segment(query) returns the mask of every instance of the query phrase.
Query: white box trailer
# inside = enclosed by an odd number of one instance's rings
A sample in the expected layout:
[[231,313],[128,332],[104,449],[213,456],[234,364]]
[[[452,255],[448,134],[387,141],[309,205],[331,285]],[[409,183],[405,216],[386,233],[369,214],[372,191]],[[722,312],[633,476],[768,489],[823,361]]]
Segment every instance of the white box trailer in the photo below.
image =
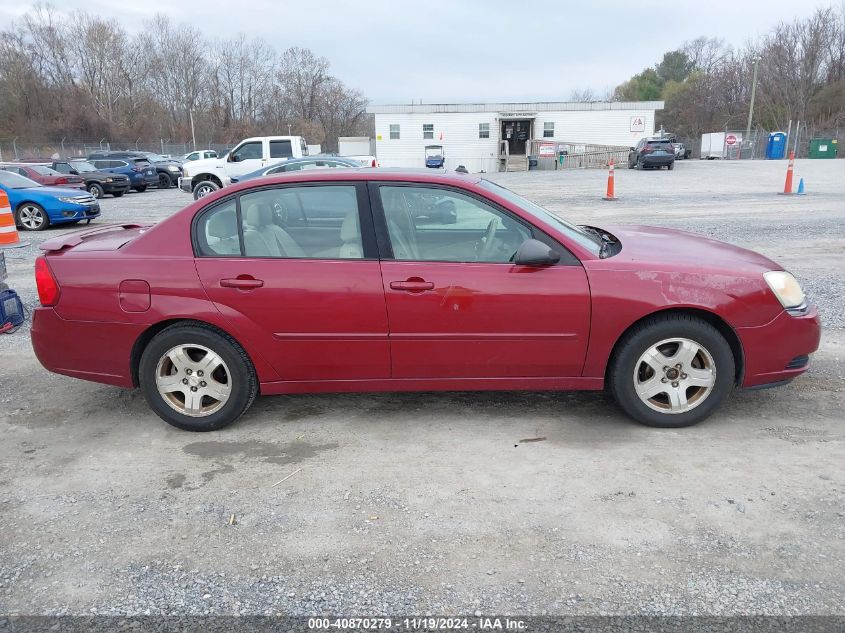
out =
[[725,159],[725,132],[718,132],[716,133],[708,133],[702,134],[701,140],[700,159]]
[[375,149],[374,145],[369,137],[338,137],[338,153],[342,156],[369,155],[375,154]]

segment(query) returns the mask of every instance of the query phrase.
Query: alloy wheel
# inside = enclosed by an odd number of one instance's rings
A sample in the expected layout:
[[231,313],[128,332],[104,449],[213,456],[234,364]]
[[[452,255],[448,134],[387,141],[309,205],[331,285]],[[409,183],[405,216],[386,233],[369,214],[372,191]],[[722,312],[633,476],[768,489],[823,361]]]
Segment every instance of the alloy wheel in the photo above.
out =
[[36,230],[40,229],[46,220],[44,213],[41,209],[32,205],[26,205],[19,211],[19,219],[22,226],[29,230]]
[[172,348],[162,356],[157,365],[155,375],[156,387],[163,400],[176,411],[189,417],[202,417],[210,415],[222,408],[229,399],[232,390],[231,373],[221,356],[209,348],[200,345],[184,344]]
[[635,390],[641,401],[650,408],[661,413],[676,414],[687,412],[700,405],[712,392],[716,383],[716,365],[710,352],[701,344],[686,338],[672,338],[661,341],[644,352],[635,364],[633,377]]

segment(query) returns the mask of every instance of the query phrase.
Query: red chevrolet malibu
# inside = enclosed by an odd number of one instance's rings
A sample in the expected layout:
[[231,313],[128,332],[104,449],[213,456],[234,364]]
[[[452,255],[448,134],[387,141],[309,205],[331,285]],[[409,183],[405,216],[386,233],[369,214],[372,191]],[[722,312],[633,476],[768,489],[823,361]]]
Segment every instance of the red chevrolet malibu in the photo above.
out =
[[793,277],[776,263],[754,252],[680,231],[638,226],[574,226],[494,183],[468,176],[368,169],[307,171],[251,180],[207,196],[155,226],[123,225],[73,233],[42,243],[44,254],[35,261],[41,307],[35,310],[32,339],[38,359],[49,371],[142,391],[156,414],[179,428],[197,431],[217,430],[242,416],[257,395],[316,392],[487,390],[610,390],[622,409],[638,422],[659,427],[685,427],[710,416],[734,387],[759,387],[785,383],[806,371],[820,338],[819,317]]

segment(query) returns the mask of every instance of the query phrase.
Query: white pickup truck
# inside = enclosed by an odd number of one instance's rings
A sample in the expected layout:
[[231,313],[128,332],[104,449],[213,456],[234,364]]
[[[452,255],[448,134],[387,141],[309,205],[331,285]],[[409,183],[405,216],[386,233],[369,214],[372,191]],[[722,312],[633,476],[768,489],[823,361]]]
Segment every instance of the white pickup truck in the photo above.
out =
[[233,176],[240,176],[259,169],[264,166],[290,158],[300,158],[308,155],[308,149],[304,138],[300,136],[268,136],[247,138],[222,157],[197,160],[183,163],[183,176],[178,179],[179,188],[198,199],[230,184]]

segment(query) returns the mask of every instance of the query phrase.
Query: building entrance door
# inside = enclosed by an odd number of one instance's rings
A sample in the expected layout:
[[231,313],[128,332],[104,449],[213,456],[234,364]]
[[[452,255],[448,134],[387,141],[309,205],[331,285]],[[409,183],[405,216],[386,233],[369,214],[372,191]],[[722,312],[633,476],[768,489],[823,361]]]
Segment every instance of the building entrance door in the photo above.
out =
[[531,126],[532,122],[529,118],[524,120],[503,120],[501,123],[501,139],[508,142],[509,155],[526,155],[527,144],[531,136]]

